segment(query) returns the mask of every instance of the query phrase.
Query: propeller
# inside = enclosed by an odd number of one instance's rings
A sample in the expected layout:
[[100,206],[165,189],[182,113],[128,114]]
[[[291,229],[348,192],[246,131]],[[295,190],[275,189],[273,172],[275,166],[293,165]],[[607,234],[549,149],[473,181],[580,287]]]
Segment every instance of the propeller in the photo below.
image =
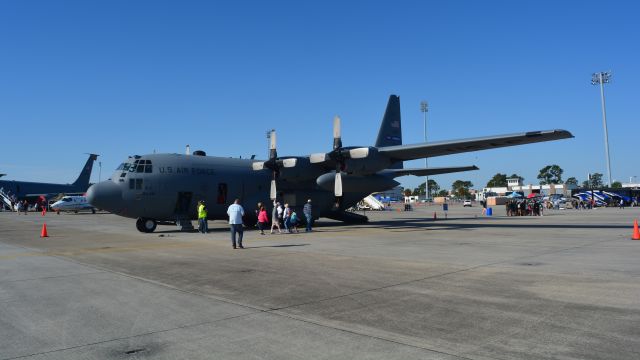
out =
[[346,160],[351,159],[361,159],[369,157],[370,153],[370,147],[346,148],[342,147],[341,132],[341,120],[339,116],[335,116],[333,124],[333,151],[326,153],[319,153],[311,154],[309,158],[310,162],[316,164],[328,162],[332,161],[335,165],[334,195],[338,198],[342,197],[343,193],[342,185],[341,172],[345,171],[346,167]]
[[270,199],[275,200],[277,196],[277,187],[276,182],[279,177],[281,168],[290,168],[295,167],[297,163],[297,159],[295,158],[278,159],[276,147],[276,133],[273,129],[270,134],[270,150],[269,159],[261,162],[259,161],[251,163],[253,170],[258,171],[266,169],[272,169],[272,178],[270,188]]

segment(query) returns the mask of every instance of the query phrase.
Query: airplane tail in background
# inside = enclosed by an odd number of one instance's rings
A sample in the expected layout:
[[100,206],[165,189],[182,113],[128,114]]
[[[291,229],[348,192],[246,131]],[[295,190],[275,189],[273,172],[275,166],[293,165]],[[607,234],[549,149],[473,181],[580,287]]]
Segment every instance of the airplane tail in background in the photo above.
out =
[[82,187],[86,189],[88,187],[91,174],[94,161],[97,159],[98,155],[94,154],[89,154],[89,157],[80,174],[76,180],[72,185]]
[[[379,131],[375,145],[376,148],[389,146],[402,145],[401,117],[399,96],[394,95],[390,95],[386,109]],[[393,164],[390,168],[395,169],[402,169],[403,165],[402,161]]]

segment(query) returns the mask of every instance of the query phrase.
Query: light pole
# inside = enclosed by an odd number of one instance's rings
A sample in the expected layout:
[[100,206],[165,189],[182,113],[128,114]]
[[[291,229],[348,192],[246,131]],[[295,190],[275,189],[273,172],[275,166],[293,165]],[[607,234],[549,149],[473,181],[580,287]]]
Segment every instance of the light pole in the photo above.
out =
[[605,142],[605,148],[607,165],[608,177],[608,187],[612,186],[611,185],[611,172],[609,151],[608,136],[608,132],[606,118],[606,111],[604,91],[604,84],[610,82],[611,76],[611,71],[605,72],[592,73],[592,85],[600,85],[602,111],[604,132]]
[[[420,109],[423,114],[424,118],[424,141],[427,142],[427,119],[428,105],[427,101],[421,101],[420,105]],[[430,199],[431,198],[429,188],[429,177],[427,174],[426,178],[425,187],[426,199]],[[428,161],[426,157],[425,158],[425,168],[428,168]]]

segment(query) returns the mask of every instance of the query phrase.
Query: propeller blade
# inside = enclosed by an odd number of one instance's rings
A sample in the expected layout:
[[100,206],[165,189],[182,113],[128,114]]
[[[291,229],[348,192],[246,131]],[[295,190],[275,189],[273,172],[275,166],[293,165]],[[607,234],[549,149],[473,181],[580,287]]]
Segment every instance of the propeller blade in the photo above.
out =
[[264,162],[260,161],[256,161],[258,162],[253,162],[252,165],[253,170],[257,171],[265,169]]
[[335,184],[334,193],[336,197],[341,197],[342,195],[342,184],[341,175],[340,171],[336,171],[335,180]]
[[295,158],[286,158],[288,159],[283,159],[282,162],[283,167],[287,168],[291,168],[296,166],[297,162],[297,159]]
[[320,163],[325,161],[328,160],[328,155],[327,157],[326,153],[316,153],[310,155],[310,162],[313,163]]
[[349,150],[349,154],[350,158],[355,159],[366,158],[369,154],[369,149],[368,147],[366,148],[359,148],[351,149]]
[[276,183],[275,179],[271,181],[270,196],[271,201],[276,199],[277,191],[276,187]]
[[276,134],[275,130],[272,130],[269,136],[270,142],[270,146],[269,159],[272,160],[277,158],[276,141]]
[[333,128],[333,132],[334,142],[333,149],[336,149],[342,147],[341,136],[341,120],[339,116],[335,116],[334,119]]

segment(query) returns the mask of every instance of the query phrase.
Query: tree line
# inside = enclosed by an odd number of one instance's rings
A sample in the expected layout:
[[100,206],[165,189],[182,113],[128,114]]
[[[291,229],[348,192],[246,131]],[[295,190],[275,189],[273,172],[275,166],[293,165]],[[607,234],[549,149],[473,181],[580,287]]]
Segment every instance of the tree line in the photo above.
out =
[[[575,177],[570,177],[563,181],[563,175],[564,171],[558,164],[552,164],[541,168],[537,177],[540,185],[557,184],[563,184],[579,186],[579,180]],[[470,197],[470,189],[474,186],[470,181],[456,180],[451,185],[451,194],[460,198],[466,198]],[[507,179],[516,178],[524,182],[524,177],[514,173],[510,176],[502,173],[497,173],[488,181],[486,187],[490,188],[501,187],[507,187]],[[596,188],[604,186],[603,179],[603,174],[596,172],[590,174],[589,178],[581,183],[581,188]],[[429,193],[427,198],[449,196],[449,191],[445,189],[441,189],[440,185],[433,179],[429,179]],[[414,189],[405,189],[404,196],[422,196],[426,195],[426,185],[424,182]],[[622,188],[621,182],[617,181],[611,184],[611,188]]]

